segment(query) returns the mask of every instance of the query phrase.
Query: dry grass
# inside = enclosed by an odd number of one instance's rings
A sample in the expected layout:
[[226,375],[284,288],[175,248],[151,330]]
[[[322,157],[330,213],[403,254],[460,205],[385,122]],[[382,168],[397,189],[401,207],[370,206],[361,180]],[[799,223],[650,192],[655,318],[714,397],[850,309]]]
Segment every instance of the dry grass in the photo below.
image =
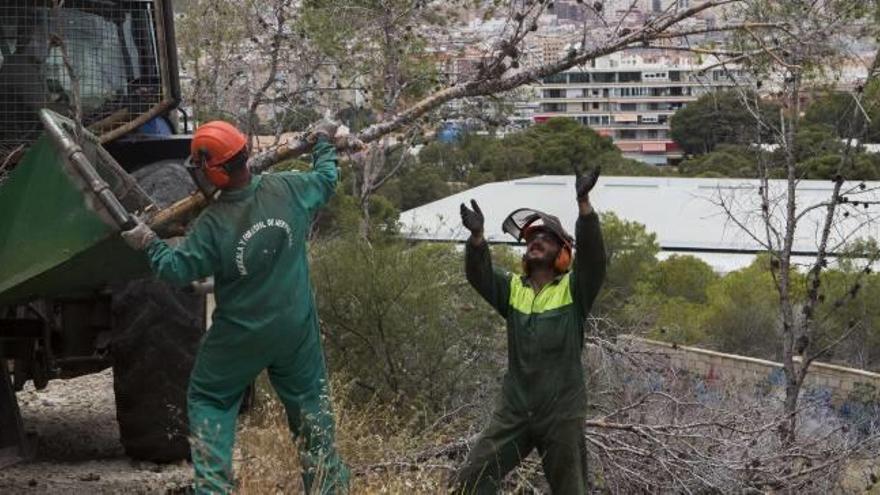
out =
[[[586,429],[594,489],[602,493],[747,492],[851,493],[877,489],[880,436],[873,427],[859,433],[867,425],[849,424],[818,402],[802,401],[800,442],[784,448],[778,442],[779,398],[734,383],[710,387],[699,380],[640,362],[648,358],[630,353],[623,359],[605,358],[604,365],[591,367],[599,378],[590,382],[595,407]],[[485,424],[495,391],[488,389],[442,415],[413,410],[402,413],[388,404],[367,401],[356,393],[354,381],[336,377],[331,384],[337,423],[337,447],[352,471],[351,493],[445,493],[448,480],[468,452],[468,444]],[[240,493],[303,493],[297,451],[289,435],[284,410],[262,376],[258,383],[257,406],[242,420],[235,459]],[[505,480],[505,493],[548,493],[537,456],[533,455]],[[665,378],[663,390],[653,390],[661,374]]]
[[[402,424],[387,409],[377,404],[356,405],[349,401],[350,386],[340,380],[335,380],[332,388],[337,427],[337,446],[341,455],[352,471],[351,494],[396,493],[442,493],[456,463],[450,459],[433,459],[418,463],[420,453],[430,451],[432,446],[445,444],[448,439],[443,432],[448,428],[433,428],[421,434],[410,425]],[[262,376],[258,383],[256,406],[243,419],[239,432],[235,460],[239,490],[241,494],[290,493],[303,493],[297,449],[290,436],[283,407]]]

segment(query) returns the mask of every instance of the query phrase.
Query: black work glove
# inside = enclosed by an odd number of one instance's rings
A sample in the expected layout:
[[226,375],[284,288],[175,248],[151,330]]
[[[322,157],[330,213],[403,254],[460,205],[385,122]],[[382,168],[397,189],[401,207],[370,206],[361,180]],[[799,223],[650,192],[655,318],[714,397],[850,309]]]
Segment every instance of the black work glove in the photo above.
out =
[[577,199],[580,201],[587,201],[589,193],[595,185],[600,175],[601,168],[597,165],[586,175],[581,175],[576,169],[576,181],[575,185],[576,187]]
[[476,201],[472,199],[471,204],[473,209],[468,209],[463,202],[460,207],[460,211],[462,223],[467,229],[471,231],[472,235],[479,235],[483,233],[484,227],[484,216]]

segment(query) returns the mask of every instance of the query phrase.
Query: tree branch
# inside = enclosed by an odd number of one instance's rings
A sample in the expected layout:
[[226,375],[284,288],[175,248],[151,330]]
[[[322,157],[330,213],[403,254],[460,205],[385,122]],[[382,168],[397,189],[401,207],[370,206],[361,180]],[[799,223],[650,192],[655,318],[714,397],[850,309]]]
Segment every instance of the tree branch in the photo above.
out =
[[[737,2],[742,0],[711,0],[660,19],[650,25],[635,30],[604,45],[571,53],[566,57],[531,69],[507,76],[501,76],[491,79],[476,79],[448,87],[434,93],[395,115],[382,122],[374,124],[358,134],[356,138],[365,143],[369,143],[414,122],[420,117],[450,101],[467,97],[483,96],[510,90],[528,83],[582,64],[590,60],[619,51],[628,47],[659,38],[669,28],[706,10]],[[290,142],[285,146],[263,152],[252,157],[249,164],[253,170],[260,172],[283,160],[295,157],[305,151],[308,147],[303,143]],[[676,36],[681,37],[696,33],[705,33],[705,29],[677,31]],[[714,28],[718,31],[726,31],[741,28],[747,24]]]

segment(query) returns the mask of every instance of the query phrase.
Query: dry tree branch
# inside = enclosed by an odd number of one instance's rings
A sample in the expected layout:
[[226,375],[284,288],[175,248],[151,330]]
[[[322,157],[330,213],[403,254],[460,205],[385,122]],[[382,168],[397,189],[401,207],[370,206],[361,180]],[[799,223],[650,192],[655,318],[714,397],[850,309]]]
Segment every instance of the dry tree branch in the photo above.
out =
[[[719,193],[719,199],[714,204],[722,209],[728,220],[732,222],[744,233],[759,245],[763,249],[769,251],[775,250],[774,249],[773,239],[768,236],[767,240],[762,239],[734,213],[731,205],[720,196],[720,190]],[[777,236],[780,234],[774,230]]]
[[247,136],[251,146],[254,144],[257,120],[257,110],[262,103],[266,93],[271,86],[276,83],[276,79],[279,67],[283,34],[285,24],[286,20],[284,0],[276,4],[274,13],[275,21],[275,29],[272,35],[270,46],[270,57],[269,70],[265,80],[252,97],[247,114]]
[[[369,193],[371,194],[377,191],[401,169],[405,163],[408,156],[407,152],[414,141],[416,134],[414,129],[404,141],[400,151],[401,155],[396,164],[380,178],[378,174],[382,172],[382,167],[377,168],[377,174],[371,177],[369,181],[365,181],[365,186],[369,186]],[[385,156],[381,156],[376,159],[384,160]],[[384,154],[384,149],[378,152]]]
[[760,47],[763,52],[774,60],[777,64],[790,70],[803,70],[803,66],[798,64],[790,64],[781,59],[774,48],[768,47],[764,41],[764,40],[757,36],[751,28],[752,27],[744,27],[743,31],[747,33]]
[[[357,135],[357,139],[364,143],[372,142],[413,122],[427,113],[450,101],[463,98],[489,95],[510,90],[528,83],[582,64],[592,59],[659,38],[665,31],[683,21],[709,9],[736,2],[741,0],[711,0],[671,15],[660,18],[653,23],[627,33],[603,45],[589,49],[583,47],[578,51],[571,52],[564,58],[514,74],[487,79],[478,78],[442,89],[428,96],[406,109],[390,117],[386,120],[372,125]],[[294,157],[307,151],[308,145],[302,140],[290,142],[285,146],[263,152],[252,157],[248,164],[256,171],[262,171],[282,160]],[[715,31],[728,31],[742,28],[748,24],[737,24],[729,26],[715,27]],[[706,31],[702,29],[676,31],[676,36],[681,37]]]
[[684,31],[674,31],[659,33],[651,39],[671,39],[702,34],[708,34],[721,32],[738,31],[742,30],[749,31],[755,29],[778,29],[782,27],[782,24],[761,22],[747,22],[726,26],[692,29]]

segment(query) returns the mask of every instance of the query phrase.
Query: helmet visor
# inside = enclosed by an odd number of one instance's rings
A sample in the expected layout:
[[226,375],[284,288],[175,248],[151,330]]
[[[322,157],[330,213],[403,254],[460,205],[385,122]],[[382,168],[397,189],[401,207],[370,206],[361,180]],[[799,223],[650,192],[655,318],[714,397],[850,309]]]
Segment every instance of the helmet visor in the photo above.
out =
[[548,231],[554,234],[561,240],[563,244],[572,242],[573,238],[565,231],[557,217],[532,209],[524,208],[513,211],[502,223],[502,230],[514,237],[518,242],[524,239],[526,232],[530,227],[534,228],[540,226],[542,230]]

